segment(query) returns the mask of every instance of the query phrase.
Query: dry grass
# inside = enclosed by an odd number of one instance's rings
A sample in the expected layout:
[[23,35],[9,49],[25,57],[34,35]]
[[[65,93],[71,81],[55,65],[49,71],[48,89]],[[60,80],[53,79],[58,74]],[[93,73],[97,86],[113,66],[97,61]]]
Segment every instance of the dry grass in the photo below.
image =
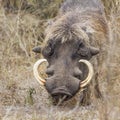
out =
[[32,72],[32,68],[35,61],[41,57],[40,55],[36,55],[32,52],[32,48],[37,45],[41,44],[44,38],[43,32],[44,28],[43,24],[46,20],[46,18],[41,20],[37,17],[19,10],[17,14],[10,14],[6,15],[4,9],[0,8],[0,119],[5,120],[120,120],[120,101],[119,103],[120,95],[120,53],[120,7],[115,7],[120,1],[114,0],[114,5],[112,5],[112,9],[110,11],[109,7],[112,2],[108,4],[107,0],[104,0],[106,7],[107,14],[109,14],[109,23],[111,30],[110,43],[110,47],[108,59],[108,79],[104,81],[100,81],[100,85],[105,100],[99,100],[93,99],[92,104],[84,107],[82,106],[66,104],[67,105],[57,107],[53,106],[46,90],[40,87],[36,80],[35,80]]

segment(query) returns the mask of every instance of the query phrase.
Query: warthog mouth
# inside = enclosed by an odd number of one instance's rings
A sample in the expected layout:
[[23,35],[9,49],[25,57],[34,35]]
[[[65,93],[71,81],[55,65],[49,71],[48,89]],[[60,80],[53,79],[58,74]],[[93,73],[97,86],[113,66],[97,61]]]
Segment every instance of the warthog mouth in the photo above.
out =
[[[71,98],[72,96],[72,94],[67,90],[66,89],[64,86],[63,87],[57,88],[51,93],[52,97],[58,100],[58,99],[62,99],[65,101]],[[64,98],[65,99],[63,99],[63,98]]]

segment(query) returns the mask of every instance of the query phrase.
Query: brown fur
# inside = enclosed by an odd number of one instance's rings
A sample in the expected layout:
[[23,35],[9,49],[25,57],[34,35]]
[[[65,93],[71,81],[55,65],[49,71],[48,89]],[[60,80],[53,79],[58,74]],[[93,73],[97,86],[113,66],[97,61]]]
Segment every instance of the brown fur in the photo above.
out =
[[67,13],[60,16],[56,19],[52,25],[48,26],[47,30],[46,31],[46,37],[45,42],[49,40],[54,38],[55,40],[60,39],[63,41],[61,42],[65,42],[69,40],[82,39],[84,40],[86,44],[95,45],[99,46],[100,47],[101,43],[103,46],[103,44],[109,36],[108,33],[108,28],[105,18],[104,20],[104,16],[102,16],[98,13],[95,13],[95,11],[90,11],[92,12],[86,12],[80,13],[82,12],[76,12],[75,14],[72,12]]

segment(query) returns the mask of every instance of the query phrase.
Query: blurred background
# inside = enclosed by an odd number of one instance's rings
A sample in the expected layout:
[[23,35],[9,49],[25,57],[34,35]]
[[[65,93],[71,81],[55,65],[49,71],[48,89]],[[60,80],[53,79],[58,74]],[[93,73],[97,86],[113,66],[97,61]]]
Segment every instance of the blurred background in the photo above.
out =
[[63,0],[0,0],[0,120],[61,120],[120,120],[120,0],[102,0],[105,7],[105,11],[108,22],[110,29],[110,46],[108,60],[109,67],[108,71],[109,75],[107,80],[102,80],[100,84],[101,89],[104,96],[104,100],[94,100],[90,106],[86,106],[76,107],[66,106],[56,107],[51,104],[51,100],[48,95],[45,89],[40,87],[40,86],[34,78],[32,69],[34,64],[38,59],[42,57],[40,54],[36,54],[31,51],[34,46],[41,45],[44,40],[44,31],[47,21],[55,17],[57,14]]

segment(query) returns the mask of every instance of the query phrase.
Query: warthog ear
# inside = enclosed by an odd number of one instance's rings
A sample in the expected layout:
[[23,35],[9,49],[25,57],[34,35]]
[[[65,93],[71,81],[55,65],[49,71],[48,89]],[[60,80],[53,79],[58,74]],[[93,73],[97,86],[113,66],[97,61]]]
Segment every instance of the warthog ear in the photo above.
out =
[[31,50],[36,53],[41,53],[41,46],[36,46],[38,47],[35,47]]
[[90,51],[93,56],[99,53],[99,49],[94,47],[90,47]]

